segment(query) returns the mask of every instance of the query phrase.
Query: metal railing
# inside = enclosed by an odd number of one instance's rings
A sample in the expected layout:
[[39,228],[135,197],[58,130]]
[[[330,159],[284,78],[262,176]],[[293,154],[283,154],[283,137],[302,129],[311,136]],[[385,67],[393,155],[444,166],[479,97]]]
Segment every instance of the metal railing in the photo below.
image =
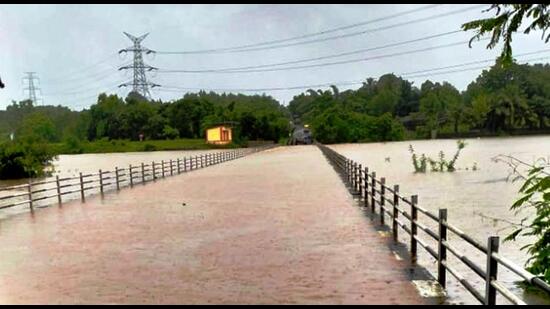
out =
[[157,179],[172,176],[232,160],[276,146],[275,144],[251,148],[237,149],[227,151],[204,154],[181,158],[174,160],[146,163],[135,165],[130,164],[126,169],[117,167],[110,171],[104,171],[100,169],[97,173],[81,173],[74,177],[62,177],[56,176],[55,179],[36,181],[29,180],[27,184],[5,187],[0,187],[0,193],[5,192],[11,193],[6,195],[0,195],[0,210],[27,204],[32,212],[36,203],[42,201],[43,206],[51,205],[54,199],[59,205],[66,201],[77,199],[78,193],[82,202],[90,195],[91,190],[95,190],[102,194],[108,190],[119,190],[124,187],[132,187],[140,183],[144,184]]
[[[399,227],[409,235],[409,248],[412,263],[416,263],[418,255],[418,246],[424,249],[431,257],[437,261],[437,281],[445,289],[447,281],[447,272],[454,276],[463,287],[481,303],[487,305],[495,305],[497,292],[515,305],[525,305],[526,303],[497,280],[498,266],[503,266],[517,276],[550,295],[550,287],[546,282],[499,254],[499,236],[488,237],[486,246],[448,222],[447,215],[447,209],[439,209],[438,215],[418,206],[418,195],[413,195],[407,198],[399,194],[399,185],[388,186],[384,177],[377,178],[376,172],[372,171],[358,163],[345,157],[324,145],[317,143],[318,147],[340,173],[354,194],[362,198],[363,206],[375,215],[377,207],[380,215],[380,224],[384,226],[386,216],[392,221],[390,225],[393,236],[393,240],[397,242],[399,237]],[[482,253],[486,258],[486,264],[485,268],[479,266],[459,250],[448,243],[448,233],[452,233]],[[485,287],[484,291],[480,291],[452,266],[448,263],[447,252],[453,255],[483,280]],[[438,231],[433,231],[419,219],[419,213],[425,218],[438,225]],[[419,236],[418,230],[423,231],[427,238]],[[435,246],[429,246],[428,240],[437,242]]]

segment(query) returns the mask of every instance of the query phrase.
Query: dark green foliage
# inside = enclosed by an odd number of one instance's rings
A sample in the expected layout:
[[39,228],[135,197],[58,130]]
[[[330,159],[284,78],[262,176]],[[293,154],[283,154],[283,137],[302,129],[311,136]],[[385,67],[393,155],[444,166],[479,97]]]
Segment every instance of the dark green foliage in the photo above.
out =
[[90,110],[91,119],[88,129],[88,139],[93,140],[105,137],[112,139],[125,139],[138,140],[141,133],[147,139],[204,138],[206,129],[211,126],[227,122],[237,125],[239,136],[235,136],[236,139],[248,138],[278,141],[283,136],[288,135],[288,118],[284,108],[271,97],[254,95],[253,96],[199,92],[186,94],[183,98],[167,103],[140,101],[135,97],[128,97],[125,102],[116,96],[99,95],[97,104],[93,105]]
[[147,143],[145,145],[144,143],[143,151],[155,151],[157,149],[154,145]]
[[178,129],[172,128],[171,126],[167,125],[166,124],[163,130],[163,134],[164,138],[169,139],[175,139],[179,137],[179,133]]
[[[329,143],[402,140],[404,136],[404,128],[396,117],[398,110],[405,110],[410,107],[402,101],[410,99],[411,89],[408,82],[389,74],[381,77],[379,83],[370,78],[362,87],[355,91],[351,90],[340,92],[335,86],[331,87],[332,91],[310,90],[295,97],[289,104],[288,108],[293,117],[303,123],[310,124],[315,138],[320,142]],[[404,88],[409,90],[402,92]],[[403,97],[405,92],[407,97]]]
[[[517,214],[524,209],[533,209],[535,212],[533,217],[529,218],[527,217],[522,219],[520,224],[515,224],[516,228],[513,232],[506,237],[504,241],[514,241],[519,237],[532,237],[536,240],[521,248],[522,250],[526,250],[530,257],[526,263],[526,269],[537,276],[541,276],[546,282],[550,283],[550,175],[548,172],[548,162],[544,159],[539,159],[535,164],[531,165],[525,163],[515,158],[511,157],[512,161],[508,164],[514,169],[512,173],[517,175],[515,179],[523,179],[524,183],[519,190],[520,196],[511,207]],[[526,176],[522,175],[518,172],[518,163],[530,166]],[[499,161],[503,158],[496,157],[494,161]]]
[[[54,159],[55,155],[49,142],[48,138],[51,138],[50,131],[52,126],[48,119],[40,117],[30,117],[23,121],[23,129],[19,135],[12,141],[7,141],[0,143],[0,179],[16,179],[20,178],[41,176],[46,174],[45,169],[51,162]],[[33,123],[38,130],[33,131],[27,129],[33,127]]]
[[480,38],[487,33],[491,33],[491,39],[487,47],[491,49],[495,47],[502,37],[504,42],[501,56],[503,60],[502,63],[505,66],[512,64],[512,49],[511,44],[513,34],[518,31],[524,19],[531,18],[532,22],[523,32],[527,34],[534,30],[542,30],[542,38],[547,43],[550,39],[550,34],[546,35],[546,31],[550,26],[549,8],[548,4],[493,4],[487,11],[496,10],[495,17],[482,19],[469,22],[462,25],[462,30],[476,30],[476,34],[470,39],[470,46],[473,41]]

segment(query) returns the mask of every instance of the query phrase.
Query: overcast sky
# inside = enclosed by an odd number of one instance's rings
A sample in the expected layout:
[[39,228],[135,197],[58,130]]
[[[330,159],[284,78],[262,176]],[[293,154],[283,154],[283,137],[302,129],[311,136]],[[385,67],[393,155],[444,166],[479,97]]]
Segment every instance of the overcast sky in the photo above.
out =
[[[289,38],[359,23],[426,6],[393,4],[383,5],[360,4],[352,5],[94,5],[61,5],[0,5],[0,75],[7,87],[0,90],[0,109],[4,109],[12,101],[26,98],[23,81],[24,72],[34,71],[40,79],[38,96],[48,105],[66,105],[73,109],[80,110],[95,103],[98,93],[104,91],[126,95],[130,88],[117,88],[118,84],[132,80],[131,72],[118,71],[118,67],[132,61],[131,55],[117,55],[118,50],[131,46],[131,42],[122,32],[126,31],[137,36],[150,32],[143,42],[144,47],[159,51],[184,51],[223,48]],[[465,44],[402,55],[344,64],[280,71],[224,74],[216,73],[162,73],[148,74],[148,80],[164,86],[212,89],[238,89],[281,88],[363,80],[391,72],[399,74],[495,58],[501,49],[489,50],[485,48],[486,42],[476,42],[471,49]],[[274,49],[222,54],[152,55],[144,57],[146,63],[164,70],[203,70],[266,64],[318,57],[392,44],[456,30],[466,21],[494,15],[481,12],[484,7],[448,16],[339,39]],[[418,42],[345,56],[297,64],[292,66],[367,58],[420,49],[469,40],[471,33],[458,33]],[[388,26],[420,18],[443,14],[476,5],[472,4],[440,5],[406,15],[307,39],[321,38]],[[483,69],[409,78],[417,86],[427,79],[434,81],[448,81],[462,91]],[[514,54],[526,53],[550,48],[540,38],[540,32],[528,35],[518,34],[513,44]],[[285,104],[305,89],[262,91]],[[185,90],[169,93],[163,87],[152,90],[152,97],[167,100],[181,97]],[[545,57],[546,52],[518,58],[518,60]],[[455,67],[454,70],[482,66],[492,63],[480,63],[464,67]],[[339,86],[341,91],[360,85]],[[547,59],[533,61],[546,63]]]

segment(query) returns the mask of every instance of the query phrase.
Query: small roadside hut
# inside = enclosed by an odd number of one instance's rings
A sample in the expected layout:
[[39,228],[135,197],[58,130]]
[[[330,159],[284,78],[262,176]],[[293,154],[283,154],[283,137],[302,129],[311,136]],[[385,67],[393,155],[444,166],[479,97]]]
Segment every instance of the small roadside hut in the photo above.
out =
[[218,144],[222,145],[232,143],[232,127],[228,124],[219,124],[207,129],[206,132],[206,142],[210,144]]

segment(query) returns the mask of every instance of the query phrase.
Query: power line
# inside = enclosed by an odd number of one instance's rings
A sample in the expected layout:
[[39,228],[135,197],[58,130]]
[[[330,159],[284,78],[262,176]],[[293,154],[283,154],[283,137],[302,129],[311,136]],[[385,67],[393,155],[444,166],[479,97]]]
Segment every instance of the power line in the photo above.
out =
[[426,17],[404,22],[382,27],[355,32],[339,35],[323,38],[306,41],[277,45],[262,47],[258,48],[229,50],[223,49],[217,49],[197,51],[150,51],[159,54],[188,54],[211,53],[233,53],[273,49],[301,45],[321,42],[355,36],[379,31],[412,24],[425,21],[439,18],[464,12],[479,8],[486,5],[478,5],[462,9],[456,10],[441,14],[436,14]]
[[117,53],[113,53],[111,54],[110,54],[106,57],[93,64],[92,64],[81,69],[75,70],[70,73],[68,73],[61,75],[55,76],[51,78],[48,78],[49,81],[60,81],[66,79],[66,76],[71,75],[77,75],[84,72],[88,71],[88,70],[106,62],[110,60],[112,57],[117,55]]
[[[94,87],[85,88],[81,88],[78,90],[73,91],[69,92],[58,92],[48,93],[44,95],[51,96],[57,96],[72,95],[89,92],[90,91],[95,90],[98,88],[105,87],[103,86],[92,86]],[[119,84],[125,81],[126,80],[118,80],[114,82],[109,82],[109,85],[116,84],[116,86],[117,88]]]
[[[481,66],[470,68],[455,70],[446,71],[442,72],[428,73],[424,74],[412,75],[413,76],[404,74],[400,76],[409,76],[406,78],[416,78],[420,77],[438,75],[445,74],[462,72],[474,70],[487,68],[487,65],[483,66]],[[529,61],[533,61],[540,60],[549,59],[550,57],[550,56],[546,56],[544,57],[540,57],[536,58],[526,59],[524,64]]]
[[[488,59],[459,64],[441,67],[430,69],[418,71],[404,73],[400,75],[409,75],[428,72],[437,70],[453,68],[468,65],[490,62],[491,62],[495,61],[494,57],[493,59]],[[527,53],[517,54],[513,56],[515,57],[519,57],[536,54],[547,52],[550,52],[550,49],[543,49],[545,50],[541,50]],[[545,58],[547,57],[542,57]]]
[[[47,79],[42,82],[42,84],[48,84],[63,85],[75,82],[79,82],[88,80],[92,79],[97,80],[98,76],[101,80],[104,76],[105,77],[110,75],[117,70],[117,67],[106,67],[101,70],[94,73],[94,74],[83,76],[71,78],[62,79],[58,80],[51,80]],[[131,63],[127,63],[123,65],[127,65]]]
[[[206,88],[196,87],[192,88],[188,87],[168,86],[162,86],[168,89],[158,89],[158,91],[169,92],[181,92],[177,90],[205,90],[213,91],[242,92],[278,91],[304,89],[322,87],[327,87],[333,85],[338,86],[342,86],[358,84],[362,84],[365,80],[358,80],[354,81],[347,81],[328,83],[298,86],[284,87],[260,88]],[[432,73],[424,74],[417,74],[420,72],[434,71],[452,67],[466,66],[483,62],[487,62],[490,60],[484,60],[482,61],[470,62],[448,66],[401,74],[395,74],[399,76],[408,76],[408,78],[414,78],[418,77],[436,75],[453,73],[486,68],[488,66],[481,66],[470,68]],[[516,55],[517,57],[550,51],[550,50],[543,50]],[[549,59],[549,55],[544,57],[540,57],[522,60],[525,62],[538,60]],[[495,61],[493,59],[489,61]]]
[[213,72],[236,71],[277,66],[301,63],[346,56],[355,54],[387,48],[399,46],[422,41],[431,39],[450,35],[462,32],[462,30],[454,30],[456,31],[451,31],[437,34],[414,39],[406,41],[387,44],[382,46],[374,47],[335,54],[323,56],[312,58],[307,58],[290,61],[282,62],[260,65],[251,66],[235,67],[219,69],[191,70],[187,70],[194,73]]
[[[75,93],[80,92],[80,89],[86,89],[95,84],[103,82],[108,81],[119,83],[126,81],[124,80],[119,80],[123,77],[119,74],[113,73],[114,68],[109,71],[104,72],[100,75],[90,76],[90,80],[82,80],[78,83],[75,79],[75,83],[68,82],[64,82],[52,87],[52,86],[46,87],[52,92],[48,92],[43,95],[61,95],[69,93]],[[112,80],[117,79],[117,82]]]
[[[305,65],[279,68],[255,69],[251,70],[233,70],[231,71],[225,70],[159,70],[158,73],[254,73],[261,72],[280,71],[302,69],[306,68],[321,67],[367,61],[386,58],[405,55],[433,50],[443,48],[467,44],[470,41],[461,41],[448,44],[446,44],[408,51],[382,55],[365,58],[354,59],[331,62],[327,62],[318,64]],[[487,38],[479,40],[489,40]]]
[[119,89],[117,84],[113,87],[107,88],[103,88],[103,90],[93,95],[82,97],[77,98],[73,99],[69,99],[72,101],[78,101],[78,104],[70,104],[70,106],[75,107],[83,107],[84,104],[81,102],[84,101],[94,98],[98,98],[101,93],[106,93],[113,90]]
[[247,48],[265,45],[268,45],[302,39],[335,32],[342,30],[361,26],[380,21],[392,18],[401,16],[412,13],[432,8],[440,5],[438,4],[434,5],[430,5],[423,7],[390,15],[372,20],[357,23],[346,26],[339,27],[331,29],[308,34],[296,36],[284,39],[274,40],[261,42],[252,44],[248,44],[224,48],[211,49],[190,51],[176,52],[157,52],[160,53],[166,54],[177,53],[186,53],[190,54],[197,53],[210,53],[227,51],[231,50]]

